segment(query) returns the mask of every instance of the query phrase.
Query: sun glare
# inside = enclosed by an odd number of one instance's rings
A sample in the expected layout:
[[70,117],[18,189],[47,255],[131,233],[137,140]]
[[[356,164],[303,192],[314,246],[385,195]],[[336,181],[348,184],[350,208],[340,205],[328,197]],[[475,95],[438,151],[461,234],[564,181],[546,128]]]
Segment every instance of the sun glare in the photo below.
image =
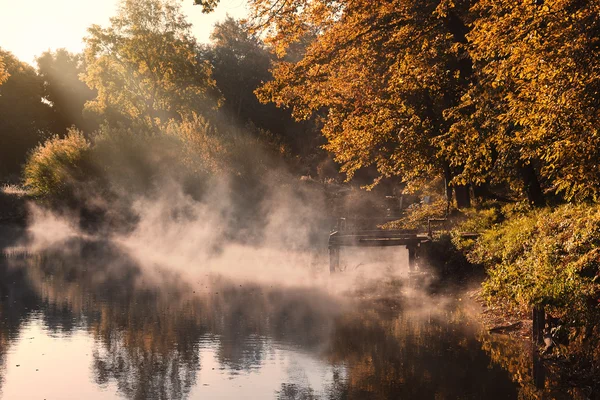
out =
[[[55,0],[51,1],[39,0],[26,1],[14,0],[0,0],[0,47],[13,53],[22,61],[35,65],[35,57],[49,49],[65,48],[75,53],[83,50],[84,45],[82,40],[91,24],[107,25],[110,17],[115,14],[117,6],[119,0]],[[183,0],[182,5],[183,11],[193,25],[192,31],[199,41],[208,42],[211,30],[215,22],[219,21],[229,15],[235,18],[241,18],[247,15],[245,0],[224,0],[214,12],[208,15],[202,13],[200,7],[194,6],[192,0]]]

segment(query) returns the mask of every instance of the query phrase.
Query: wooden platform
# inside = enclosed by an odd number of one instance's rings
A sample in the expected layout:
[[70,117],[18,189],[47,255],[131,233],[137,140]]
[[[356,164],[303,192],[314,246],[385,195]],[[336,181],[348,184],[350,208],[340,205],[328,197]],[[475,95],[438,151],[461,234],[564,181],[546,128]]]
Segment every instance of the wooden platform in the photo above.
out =
[[409,270],[413,272],[417,254],[417,249],[422,243],[432,240],[428,234],[418,233],[416,231],[400,230],[360,230],[358,231],[335,231],[330,234],[329,239],[330,269],[330,273],[334,273],[339,269],[340,251],[340,247],[375,247],[404,246],[407,248],[409,257]]
[[410,231],[398,230],[373,230],[371,231],[343,231],[345,232],[336,231],[330,234],[329,239],[329,247],[339,247],[350,246],[361,247],[406,246],[418,245],[420,243],[431,240],[429,235]]

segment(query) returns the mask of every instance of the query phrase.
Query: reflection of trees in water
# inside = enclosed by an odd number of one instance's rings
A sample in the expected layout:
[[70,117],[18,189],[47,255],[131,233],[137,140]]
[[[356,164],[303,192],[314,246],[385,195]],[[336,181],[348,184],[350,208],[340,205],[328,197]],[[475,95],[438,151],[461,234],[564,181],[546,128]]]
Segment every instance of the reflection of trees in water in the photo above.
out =
[[353,399],[430,398],[510,398],[516,396],[514,387],[507,384],[506,373],[499,368],[488,369],[489,359],[481,350],[475,338],[467,333],[469,328],[465,326],[466,317],[460,315],[456,309],[442,309],[424,313],[411,307],[394,316],[386,315],[378,310],[378,306],[372,305],[340,318],[337,322],[329,355],[331,363],[347,365],[346,388],[340,397]]
[[123,337],[117,337],[124,333],[116,332],[110,343],[103,343],[104,346],[94,350],[94,369],[96,381],[99,385],[106,385],[112,378],[116,381],[120,392],[132,399],[147,399],[158,398],[162,399],[181,398],[186,396],[195,383],[196,375],[200,362],[197,349],[188,352],[174,347],[165,353],[150,346],[140,346],[130,343]]
[[332,382],[324,388],[325,396],[322,396],[316,393],[311,387],[297,383],[282,383],[280,389],[276,394],[278,400],[313,400],[327,398],[325,399],[334,400],[347,399],[348,397],[347,382],[342,378],[338,368],[336,367],[333,372],[333,382]]
[[139,266],[126,256],[106,243],[80,243],[25,261],[31,283],[44,304],[44,321],[49,328],[68,332],[76,327],[85,327],[96,340],[93,366],[97,383],[102,385],[114,380],[127,398],[180,398],[186,396],[195,383],[197,372],[200,368],[199,347],[206,338],[217,343],[217,358],[223,367],[233,371],[255,369],[263,363],[271,339],[316,351],[327,341],[337,307],[333,301],[325,295],[313,290],[267,288],[254,285],[240,285],[217,278],[205,278],[201,285],[192,286],[169,274],[162,275],[160,283],[144,283]]
[[[0,255],[0,368],[4,369],[6,355],[11,344],[11,341],[17,338],[23,325],[27,320],[30,314],[38,311],[40,307],[40,303],[36,294],[32,287],[28,284],[24,270],[11,268],[7,260]],[[3,377],[0,373],[0,388],[3,382]]]
[[189,315],[179,314],[177,309],[172,309],[152,296],[148,293],[141,293],[137,298],[135,292],[131,292],[131,298],[126,298],[119,302],[104,301],[90,304],[85,313],[94,312],[99,316],[89,324],[89,329],[96,340],[97,347],[93,354],[96,380],[99,384],[107,384],[112,378],[116,381],[120,391],[129,398],[136,399],[163,398],[183,398],[194,385],[196,373],[200,366],[197,343],[202,332],[195,320]]
[[301,385],[290,383],[285,383],[281,385],[281,389],[277,394],[279,400],[314,400],[318,399],[314,392],[313,388],[302,387]]
[[507,335],[493,335],[485,333],[480,333],[478,338],[484,351],[489,355],[493,364],[498,365],[508,372],[512,380],[519,384],[519,399],[559,399],[590,398],[582,393],[579,397],[579,390],[573,388],[566,391],[559,372],[551,363],[545,363],[543,374],[544,380],[543,388],[537,388],[533,377],[533,358],[531,344],[511,337]]
[[[467,319],[454,309],[446,308],[424,312],[422,308],[411,306],[400,312],[391,311],[394,305],[402,309],[402,304],[365,303],[350,310],[342,310],[336,301],[318,290],[286,288],[282,289],[235,283],[217,278],[205,278],[200,282],[183,282],[180,278],[166,274],[160,275],[160,282],[144,283],[145,276],[135,262],[106,243],[86,243],[24,261],[29,281],[23,275],[23,270],[9,270],[19,276],[2,280],[2,319],[0,360],[8,339],[32,310],[42,310],[44,324],[51,330],[68,333],[76,329],[86,329],[95,339],[93,371],[98,384],[116,383],[123,394],[133,399],[186,397],[194,385],[201,365],[200,348],[205,343],[215,347],[219,364],[232,372],[260,368],[275,343],[300,347],[305,351],[324,356],[334,367],[333,382],[326,388],[327,398],[335,399],[440,398],[479,398],[516,397],[515,387],[508,385],[507,373],[499,367],[489,368],[489,358],[464,323]],[[312,399],[318,396],[308,384],[291,380],[276,393],[280,399]],[[501,350],[510,359],[518,359],[520,355]],[[19,307],[5,307],[16,299]],[[7,286],[11,279],[18,283]]]

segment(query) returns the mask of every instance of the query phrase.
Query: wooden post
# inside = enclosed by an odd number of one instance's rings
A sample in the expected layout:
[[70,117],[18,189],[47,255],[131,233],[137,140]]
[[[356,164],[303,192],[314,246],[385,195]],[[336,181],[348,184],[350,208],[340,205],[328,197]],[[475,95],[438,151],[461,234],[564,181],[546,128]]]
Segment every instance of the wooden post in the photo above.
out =
[[408,245],[407,247],[409,259],[408,261],[409,267],[409,272],[413,272],[415,268],[416,254],[416,249],[414,245]]
[[532,339],[535,345],[540,345],[544,344],[545,313],[544,305],[537,305],[533,307],[532,317],[533,321],[532,334]]
[[544,389],[545,387],[546,373],[545,368],[541,359],[537,352],[537,349],[534,347],[532,350],[532,360],[533,364],[532,373],[534,384],[537,389]]
[[335,273],[337,269],[339,269],[340,250],[339,247],[330,247],[329,249],[330,263],[330,272],[331,274]]

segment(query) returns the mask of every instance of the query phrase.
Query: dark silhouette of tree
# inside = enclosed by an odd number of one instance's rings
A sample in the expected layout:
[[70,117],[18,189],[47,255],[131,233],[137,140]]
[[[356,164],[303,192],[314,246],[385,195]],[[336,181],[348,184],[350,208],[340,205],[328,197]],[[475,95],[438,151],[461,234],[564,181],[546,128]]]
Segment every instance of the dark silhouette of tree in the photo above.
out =
[[[223,107],[229,114],[244,122],[250,119],[255,122],[264,118],[264,114],[273,112],[272,108],[262,106],[254,94],[254,90],[271,77],[269,72],[271,57],[261,40],[251,34],[243,23],[228,17],[225,21],[216,24],[211,37],[211,45],[205,49],[207,58],[211,61],[213,68],[213,75],[217,84],[225,99]],[[263,127],[261,123],[256,124]]]
[[98,126],[89,118],[84,118],[83,112],[85,103],[95,98],[96,92],[90,89],[84,82],[80,80],[80,76],[85,73],[86,68],[83,55],[71,53],[64,49],[53,51],[48,51],[37,57],[38,73],[43,82],[44,88],[44,99],[52,105],[51,124],[53,133],[64,134],[68,128],[74,125],[78,128],[87,132],[94,130]]
[[[319,148],[324,142],[314,120],[304,121],[295,121],[290,110],[278,108],[273,104],[264,104],[259,101],[255,92],[260,86],[272,78],[270,70],[276,58],[260,38],[251,32],[247,24],[229,17],[221,23],[217,23],[211,36],[211,44],[203,47],[203,57],[209,60],[213,67],[213,74],[218,88],[223,95],[225,101],[219,112],[224,112],[227,117],[243,125],[250,123],[255,127],[268,131],[287,146],[293,156],[299,156],[304,166],[314,170],[316,166],[324,157],[324,151]],[[292,54],[303,51],[302,46],[296,46]]]
[[22,165],[25,161],[27,152],[36,146],[38,142],[48,136],[48,122],[51,110],[50,106],[42,101],[43,95],[43,85],[34,68],[25,63],[20,61],[9,52],[0,49],[0,57],[3,61],[8,78],[0,87],[0,148],[0,176],[8,174],[19,174]]
[[208,13],[213,11],[218,4],[220,0],[194,0],[194,4],[202,6],[202,10],[204,13]]

